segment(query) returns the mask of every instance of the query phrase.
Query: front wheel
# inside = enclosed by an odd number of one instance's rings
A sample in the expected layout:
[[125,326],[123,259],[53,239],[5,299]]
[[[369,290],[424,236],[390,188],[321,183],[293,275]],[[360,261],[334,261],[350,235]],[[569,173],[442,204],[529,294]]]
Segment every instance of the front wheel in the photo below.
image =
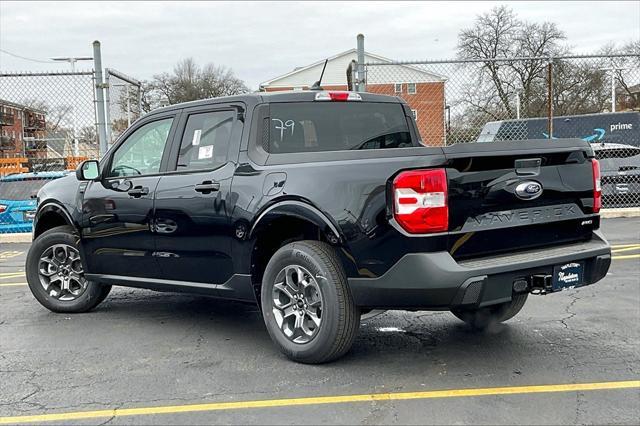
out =
[[54,312],[69,313],[85,312],[91,310],[104,300],[110,292],[111,286],[104,286],[86,279],[84,273],[77,242],[77,238],[71,226],[61,226],[49,230],[38,236],[32,244],[27,256],[26,265],[26,275],[29,287],[36,299],[45,307]]
[[271,338],[284,354],[294,361],[315,364],[332,361],[344,355],[352,346],[360,321],[360,315],[349,290],[345,273],[335,251],[327,244],[316,241],[301,241],[285,245],[276,252],[268,263],[263,278],[261,293],[261,302],[264,321]]
[[484,308],[469,310],[452,310],[451,312],[458,318],[468,324],[473,328],[479,330],[483,330],[494,324],[500,323],[508,320],[515,316],[523,307],[528,297],[528,293],[514,294],[510,302]]

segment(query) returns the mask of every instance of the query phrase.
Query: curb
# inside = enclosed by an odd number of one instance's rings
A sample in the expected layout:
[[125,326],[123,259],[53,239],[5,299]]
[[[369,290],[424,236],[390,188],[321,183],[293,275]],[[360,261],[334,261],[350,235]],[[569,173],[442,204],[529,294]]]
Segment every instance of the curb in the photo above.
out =
[[640,207],[633,207],[629,208],[621,208],[603,209],[600,211],[600,215],[603,219],[607,218],[611,218],[640,217]]
[[32,234],[30,231],[25,233],[14,233],[0,234],[0,244],[11,243],[30,243],[32,240]]

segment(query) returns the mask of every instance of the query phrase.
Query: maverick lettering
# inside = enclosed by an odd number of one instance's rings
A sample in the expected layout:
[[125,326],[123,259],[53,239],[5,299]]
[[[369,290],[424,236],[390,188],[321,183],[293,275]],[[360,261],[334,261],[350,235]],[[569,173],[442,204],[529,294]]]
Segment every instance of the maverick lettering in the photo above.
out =
[[478,228],[480,227],[485,228],[494,225],[529,223],[534,223],[544,221],[564,220],[569,217],[577,217],[578,213],[575,205],[562,205],[553,207],[528,209],[509,211],[495,212],[487,213],[473,217],[467,219],[465,227]]

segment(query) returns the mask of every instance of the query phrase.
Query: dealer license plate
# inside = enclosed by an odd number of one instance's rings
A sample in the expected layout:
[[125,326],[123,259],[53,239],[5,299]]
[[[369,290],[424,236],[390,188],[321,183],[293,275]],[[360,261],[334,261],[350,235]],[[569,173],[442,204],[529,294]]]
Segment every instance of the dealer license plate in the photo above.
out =
[[553,291],[558,291],[570,288],[579,287],[584,285],[584,262],[572,262],[561,265],[555,266],[553,276],[552,287]]

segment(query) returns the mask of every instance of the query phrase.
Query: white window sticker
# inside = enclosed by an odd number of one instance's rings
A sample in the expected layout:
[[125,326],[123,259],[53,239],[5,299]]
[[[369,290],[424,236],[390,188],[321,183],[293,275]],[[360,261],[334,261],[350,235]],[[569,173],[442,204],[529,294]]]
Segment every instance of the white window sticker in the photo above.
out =
[[206,145],[208,146],[203,146],[199,148],[198,155],[198,159],[205,159],[212,158],[213,154],[213,145]]
[[198,130],[195,130],[193,135],[192,144],[194,146],[198,146],[200,143],[201,136],[202,130],[200,129],[196,129]]

